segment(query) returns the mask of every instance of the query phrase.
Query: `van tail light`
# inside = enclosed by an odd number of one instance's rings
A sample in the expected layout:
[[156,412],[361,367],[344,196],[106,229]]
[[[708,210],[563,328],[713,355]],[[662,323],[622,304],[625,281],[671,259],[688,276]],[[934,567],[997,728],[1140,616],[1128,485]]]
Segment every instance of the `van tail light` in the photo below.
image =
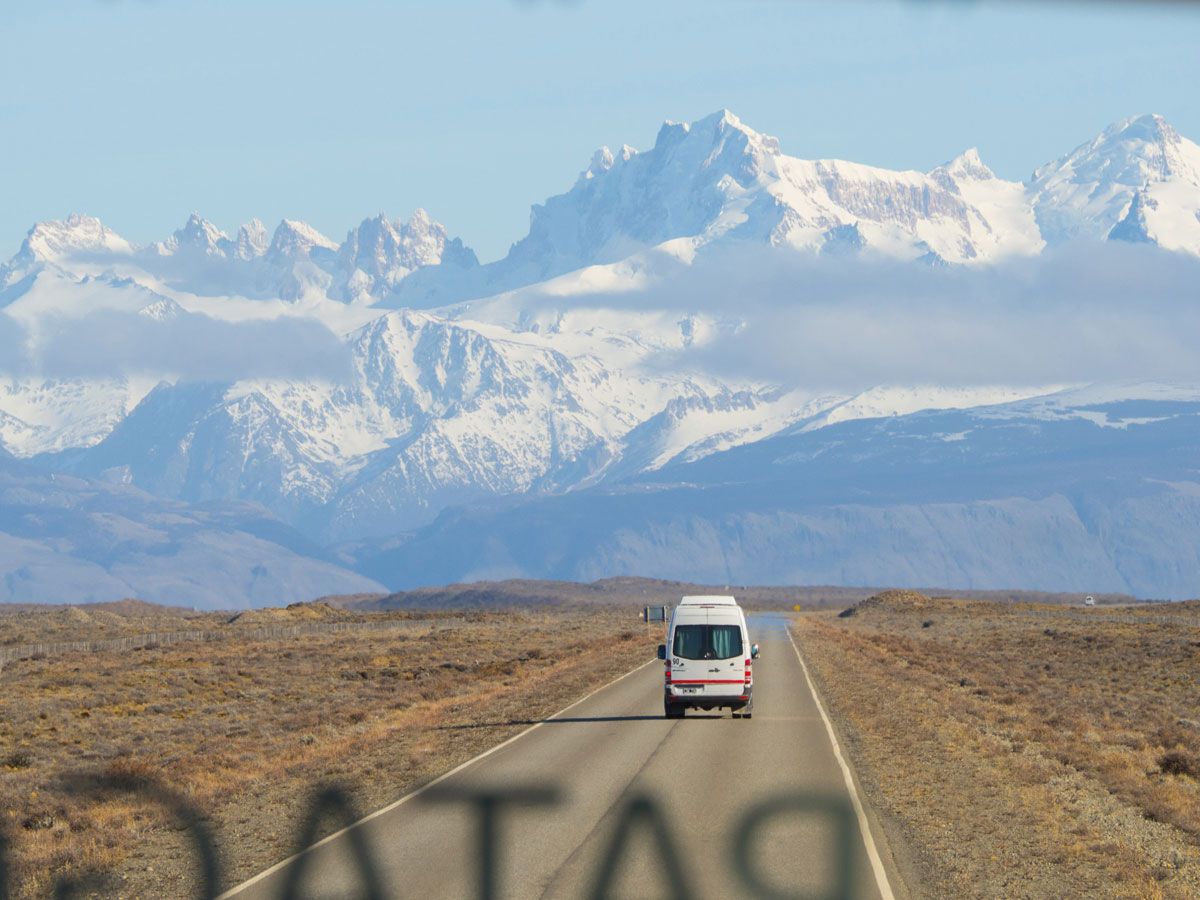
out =
[[671,663],[669,659],[665,661],[665,683],[669,685],[671,682]]
[[747,658],[745,661],[745,684],[749,686],[752,682],[752,676],[751,659]]

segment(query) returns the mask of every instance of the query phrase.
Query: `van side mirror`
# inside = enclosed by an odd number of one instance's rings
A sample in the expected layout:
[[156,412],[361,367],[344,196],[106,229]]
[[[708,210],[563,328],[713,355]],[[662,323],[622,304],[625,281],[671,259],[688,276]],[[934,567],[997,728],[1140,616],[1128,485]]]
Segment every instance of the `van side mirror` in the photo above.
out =
[[661,660],[666,660],[666,648],[665,644],[660,644],[657,648],[657,658]]
[[753,644],[751,648],[751,659],[759,659],[759,648],[757,644]]

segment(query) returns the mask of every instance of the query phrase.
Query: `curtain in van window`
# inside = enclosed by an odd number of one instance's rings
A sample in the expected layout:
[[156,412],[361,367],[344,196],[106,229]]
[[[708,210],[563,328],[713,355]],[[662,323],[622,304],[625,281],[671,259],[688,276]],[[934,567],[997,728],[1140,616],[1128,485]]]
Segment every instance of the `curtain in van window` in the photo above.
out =
[[679,625],[675,630],[674,642],[672,651],[673,655],[687,659],[702,659],[707,645],[707,625]]
[[738,656],[741,652],[742,646],[740,628],[735,625],[716,625],[711,627],[711,646],[714,653],[714,658],[723,660]]
[[698,625],[681,625],[676,627],[672,651],[672,655],[687,659],[728,659],[736,657],[742,652],[741,629],[735,625]]

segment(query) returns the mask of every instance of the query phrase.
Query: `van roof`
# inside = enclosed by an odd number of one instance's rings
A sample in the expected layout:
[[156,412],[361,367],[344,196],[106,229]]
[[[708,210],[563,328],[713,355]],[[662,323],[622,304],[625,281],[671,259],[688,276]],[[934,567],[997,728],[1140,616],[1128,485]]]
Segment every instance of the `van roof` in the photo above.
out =
[[695,595],[682,597],[679,605],[737,605],[735,598],[732,596],[716,595]]

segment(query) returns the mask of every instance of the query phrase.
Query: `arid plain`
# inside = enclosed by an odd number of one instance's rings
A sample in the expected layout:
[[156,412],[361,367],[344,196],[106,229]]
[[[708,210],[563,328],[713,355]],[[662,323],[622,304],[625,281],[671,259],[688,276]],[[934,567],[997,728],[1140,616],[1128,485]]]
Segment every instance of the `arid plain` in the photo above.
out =
[[1094,607],[938,599],[907,591],[893,591],[850,607],[851,615],[816,613],[796,617],[796,638],[814,668],[869,797],[886,826],[915,895],[934,898],[1195,898],[1200,890],[1200,604]]
[[[57,881],[91,876],[85,893],[108,897],[198,897],[194,852],[177,819],[153,794],[181,802],[199,812],[222,853],[222,885],[229,886],[290,854],[317,785],[340,785],[364,814],[396,798],[650,658],[662,628],[641,625],[638,606],[567,605],[487,611],[353,612],[318,603],[238,615],[186,614],[134,603],[105,608],[38,609],[0,615],[0,643],[96,639],[203,629],[209,640],[151,644],[135,650],[37,655],[5,664],[0,704],[0,827],[10,843],[12,897],[50,897]],[[280,637],[262,635],[299,627],[313,631]],[[320,822],[320,832],[335,831],[342,821]]]
[[[5,663],[0,678],[0,833],[9,844],[11,896],[48,898],[62,879],[86,879],[82,895],[197,897],[195,855],[171,803],[196,811],[222,854],[221,885],[234,884],[293,852],[316,786],[338,784],[361,813],[381,807],[651,658],[664,627],[639,621],[642,604],[666,603],[697,586],[619,578],[599,585],[529,582],[461,586],[387,597],[356,597],[239,614],[197,613],[138,603],[2,610],[0,651],[42,643],[137,638],[137,648],[34,652]],[[1200,889],[1200,604],[1132,605],[1111,597],[1089,610],[1052,595],[969,595],[940,599],[908,591],[728,588],[751,608],[793,611],[792,627],[912,898],[1195,897]],[[335,816],[319,823],[318,834],[341,826]]]

